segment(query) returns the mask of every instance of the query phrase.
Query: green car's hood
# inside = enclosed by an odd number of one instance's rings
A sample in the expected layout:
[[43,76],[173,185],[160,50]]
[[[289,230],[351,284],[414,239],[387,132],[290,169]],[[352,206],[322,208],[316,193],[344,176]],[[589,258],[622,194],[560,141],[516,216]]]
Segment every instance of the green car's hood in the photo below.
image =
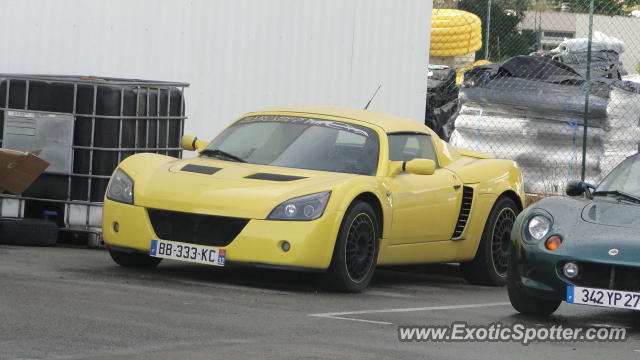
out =
[[[552,232],[561,235],[564,240],[558,252],[587,261],[604,262],[612,262],[636,266],[640,260],[640,205],[635,205],[613,202],[609,199],[599,198],[592,200],[579,198],[557,197],[551,197],[542,200],[531,206],[527,213],[541,208],[553,216]],[[611,249],[618,249],[619,253],[614,256],[608,254]]]

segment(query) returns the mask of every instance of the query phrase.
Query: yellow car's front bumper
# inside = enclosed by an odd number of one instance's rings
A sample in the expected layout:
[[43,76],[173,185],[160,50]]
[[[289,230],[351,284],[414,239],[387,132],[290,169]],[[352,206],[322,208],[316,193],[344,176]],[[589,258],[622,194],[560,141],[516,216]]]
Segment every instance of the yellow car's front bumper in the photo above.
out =
[[[335,242],[343,214],[338,212],[326,212],[319,219],[312,221],[294,221],[250,220],[235,239],[228,245],[224,247],[227,261],[289,267],[295,267],[315,269],[327,269],[330,263]],[[103,214],[103,237],[108,246],[132,249],[148,253],[152,239],[160,239],[155,233],[146,208],[139,206],[123,204],[105,199]],[[290,250],[285,252],[281,246],[282,240],[290,243]],[[114,229],[117,222],[118,232]],[[174,241],[174,239],[162,239]]]

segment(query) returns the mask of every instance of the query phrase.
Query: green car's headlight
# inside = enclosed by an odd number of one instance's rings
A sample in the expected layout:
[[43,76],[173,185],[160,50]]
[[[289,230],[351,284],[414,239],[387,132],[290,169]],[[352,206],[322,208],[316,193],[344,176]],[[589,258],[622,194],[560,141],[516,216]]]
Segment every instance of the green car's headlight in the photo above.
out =
[[548,217],[541,215],[535,215],[529,219],[528,226],[527,224],[527,229],[529,233],[534,239],[538,240],[542,240],[549,232],[551,228],[552,222]]
[[133,191],[134,183],[130,176],[120,169],[117,169],[112,176],[109,185],[107,192],[107,198],[110,200],[124,203],[129,204],[133,204]]
[[331,194],[330,191],[323,192],[294,198],[286,201],[274,208],[267,218],[269,220],[281,220],[304,221],[309,221],[321,217],[325,209]]

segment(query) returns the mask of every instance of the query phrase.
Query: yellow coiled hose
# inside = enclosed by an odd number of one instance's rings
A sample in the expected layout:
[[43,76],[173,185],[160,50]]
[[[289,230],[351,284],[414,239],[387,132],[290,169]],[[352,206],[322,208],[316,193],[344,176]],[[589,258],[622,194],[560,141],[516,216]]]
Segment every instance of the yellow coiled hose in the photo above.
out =
[[453,9],[434,9],[432,12],[432,22],[431,35],[430,54],[434,56],[456,56],[469,54],[479,50],[482,46],[481,22],[480,18],[473,14],[465,11]]

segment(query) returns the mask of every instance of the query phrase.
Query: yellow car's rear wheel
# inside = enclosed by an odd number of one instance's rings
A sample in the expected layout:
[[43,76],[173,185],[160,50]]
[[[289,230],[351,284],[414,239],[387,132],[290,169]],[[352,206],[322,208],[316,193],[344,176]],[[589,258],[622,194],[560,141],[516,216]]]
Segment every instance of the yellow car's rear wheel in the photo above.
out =
[[328,275],[329,285],[338,290],[348,292],[359,292],[366,288],[371,280],[375,269],[379,248],[379,231],[378,220],[372,207],[367,202],[357,201],[351,205],[344,218],[335,244],[333,256]]
[[482,237],[480,241],[476,255],[472,261],[461,264],[461,268],[468,282],[479,285],[504,286],[506,282],[510,233],[519,210],[514,201],[507,197],[502,197],[497,200],[492,209],[484,229]]

